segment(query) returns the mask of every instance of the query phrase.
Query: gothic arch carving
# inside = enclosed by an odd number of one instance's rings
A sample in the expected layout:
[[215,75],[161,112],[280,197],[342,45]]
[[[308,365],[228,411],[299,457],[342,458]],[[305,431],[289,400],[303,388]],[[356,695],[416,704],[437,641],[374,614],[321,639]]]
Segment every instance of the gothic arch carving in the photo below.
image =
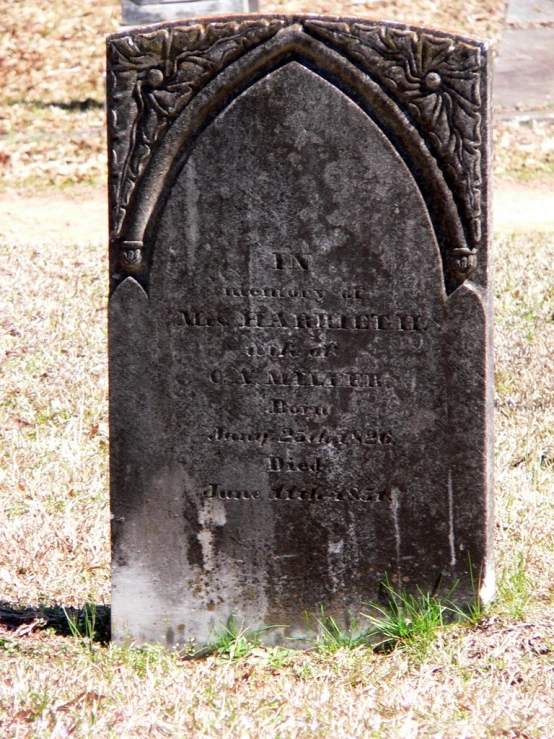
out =
[[[147,288],[151,256],[145,248],[164,202],[164,196],[182,166],[195,139],[238,94],[275,69],[293,59],[307,66],[349,96],[382,130],[407,164],[426,202],[439,245],[447,295],[457,288],[474,271],[481,235],[467,212],[481,200],[480,122],[471,117],[472,106],[451,84],[442,97],[437,91],[454,50],[466,55],[471,90],[480,91],[479,45],[453,43],[451,38],[418,30],[356,22],[335,24],[324,19],[293,17],[266,17],[223,23],[167,24],[150,30],[112,37],[109,43],[109,99],[123,114],[120,120],[111,120],[110,153],[111,157],[110,216],[112,273],[116,272],[115,284],[131,273]],[[460,189],[453,175],[461,168],[467,175]],[[429,109],[434,97],[435,112]]]

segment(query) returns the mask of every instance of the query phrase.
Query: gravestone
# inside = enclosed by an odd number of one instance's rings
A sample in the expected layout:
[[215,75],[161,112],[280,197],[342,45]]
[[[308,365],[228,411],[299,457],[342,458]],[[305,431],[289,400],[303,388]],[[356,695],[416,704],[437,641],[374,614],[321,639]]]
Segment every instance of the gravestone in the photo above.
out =
[[495,60],[494,106],[500,117],[509,118],[529,112],[532,117],[548,116],[548,111],[554,115],[554,76],[552,72],[554,64],[554,0],[509,0],[507,9],[506,20],[507,27],[504,31],[498,54]]
[[267,642],[303,645],[309,636],[305,615],[324,609],[345,629],[372,601],[386,602],[386,583],[398,591],[443,593],[456,585],[452,598],[461,605],[492,594],[491,491],[492,382],[489,272],[490,47],[487,42],[389,23],[309,16],[257,16],[169,24],[117,34],[108,39],[108,95],[110,170],[111,291],[109,319],[114,638],[182,645],[190,640],[203,645],[232,615],[247,628],[276,627],[262,633]]
[[529,28],[509,27],[505,30],[496,62],[494,93],[494,103],[497,110],[507,116],[520,114],[526,111],[543,111],[545,115],[554,114],[554,75],[552,71],[554,66],[554,25],[550,27],[537,27],[536,25]]
[[534,24],[538,25],[550,25],[554,23],[554,0],[509,0],[506,17],[506,21],[509,26],[522,26]]
[[255,12],[259,10],[259,0],[121,0],[122,14],[122,25],[127,26],[141,25],[163,21],[172,21],[185,18],[214,15],[228,13],[240,13]]

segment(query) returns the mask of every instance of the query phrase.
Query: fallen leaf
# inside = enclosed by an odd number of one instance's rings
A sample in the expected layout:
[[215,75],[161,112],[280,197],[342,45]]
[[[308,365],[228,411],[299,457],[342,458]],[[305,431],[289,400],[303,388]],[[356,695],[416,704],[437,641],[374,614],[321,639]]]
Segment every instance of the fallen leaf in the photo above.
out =
[[30,428],[34,425],[16,416],[11,415],[9,419],[8,423],[1,428],[8,429],[20,429]]
[[15,714],[12,718],[12,722],[17,721],[24,721],[29,722],[33,720],[35,715],[33,711],[28,709],[22,709]]
[[39,618],[28,624],[23,624],[16,629],[13,633],[13,637],[20,637],[28,635],[32,633],[36,627],[42,627],[46,625],[46,620]]
[[82,706],[89,708],[98,703],[105,700],[105,696],[97,693],[94,691],[84,691],[73,699],[56,707],[54,710],[58,712],[67,712],[78,706]]

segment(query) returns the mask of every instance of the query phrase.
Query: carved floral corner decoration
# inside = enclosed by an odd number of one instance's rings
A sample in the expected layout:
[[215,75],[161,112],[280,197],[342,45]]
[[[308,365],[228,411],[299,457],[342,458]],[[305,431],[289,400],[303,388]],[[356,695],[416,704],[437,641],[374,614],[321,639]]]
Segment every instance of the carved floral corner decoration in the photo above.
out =
[[[484,141],[481,93],[485,62],[482,43],[465,40],[456,40],[423,30],[370,23],[332,21],[305,17],[302,21],[303,30],[344,55],[379,83],[416,127],[437,162],[454,197],[466,227],[467,249],[453,249],[450,255],[450,272],[459,281],[464,281],[475,270],[481,237],[483,145]],[[112,239],[120,243],[120,265],[128,272],[140,270],[142,258],[142,243],[122,239],[122,228],[134,191],[154,153],[171,125],[194,95],[223,69],[251,48],[269,39],[285,26],[298,22],[299,18],[267,17],[225,22],[212,22],[164,26],[153,31],[112,37],[108,43],[108,89],[110,100],[110,184],[112,208]]]
[[481,237],[482,195],[483,182],[482,171],[483,128],[481,89],[485,62],[482,43],[452,39],[421,30],[362,23],[330,23],[315,20],[306,22],[307,30],[337,47],[358,63],[385,89],[421,132],[424,140],[437,161],[469,227],[467,235],[470,246],[461,254],[452,254],[452,271],[458,279],[466,279],[477,265],[477,251]]
[[271,37],[285,24],[279,19],[260,19],[237,22],[219,22],[168,26],[149,32],[112,37],[108,42],[108,87],[111,137],[110,144],[110,190],[112,206],[111,223],[111,239],[120,243],[120,265],[130,272],[140,269],[142,242],[122,240],[122,226],[135,189],[152,157],[172,123],[195,94],[200,90],[222,69],[254,45]]

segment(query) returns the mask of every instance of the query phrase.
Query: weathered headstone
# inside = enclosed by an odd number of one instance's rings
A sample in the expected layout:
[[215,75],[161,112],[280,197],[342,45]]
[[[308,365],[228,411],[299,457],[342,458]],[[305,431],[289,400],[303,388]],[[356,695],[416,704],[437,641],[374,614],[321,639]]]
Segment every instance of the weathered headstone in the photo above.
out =
[[515,115],[527,111],[549,111],[554,116],[554,25],[545,28],[536,25],[529,28],[509,27],[505,30],[496,63],[494,91],[494,103],[496,108],[507,115],[511,113]]
[[121,0],[122,14],[122,25],[128,26],[141,25],[166,21],[172,21],[185,18],[214,15],[228,13],[240,13],[255,12],[259,10],[259,0]]
[[554,0],[508,0],[506,19],[507,24],[511,26],[523,26],[528,24],[545,25],[554,23]]
[[554,116],[554,76],[552,72],[554,65],[554,0],[509,0],[506,15],[506,25],[495,64],[494,94],[493,98],[495,109],[500,116],[508,118],[530,112],[533,117],[548,116],[548,109]]
[[410,592],[447,590],[459,581],[453,596],[461,605],[473,599],[476,586],[486,599],[493,589],[491,554],[491,442],[492,400],[490,298],[488,290],[489,43],[390,23],[307,16],[274,16],[177,23],[114,35],[108,41],[112,293],[110,302],[111,468],[113,531],[113,625],[115,637],[180,644],[192,638],[200,645],[232,615],[248,628],[280,624],[264,634],[268,642],[307,637],[305,614],[323,608],[343,627],[370,602],[384,597],[383,582]]

